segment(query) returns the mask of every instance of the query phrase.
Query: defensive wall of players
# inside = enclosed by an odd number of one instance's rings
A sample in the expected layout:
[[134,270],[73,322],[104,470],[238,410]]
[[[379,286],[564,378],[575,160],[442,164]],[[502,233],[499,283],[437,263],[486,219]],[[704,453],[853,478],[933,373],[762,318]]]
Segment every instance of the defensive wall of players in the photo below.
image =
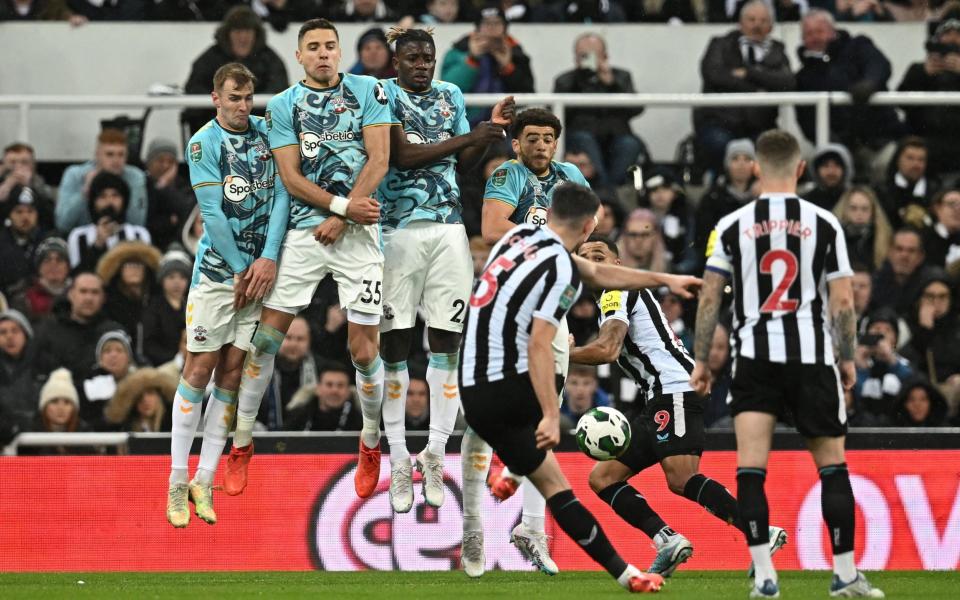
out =
[[[27,94],[60,94],[68,88],[76,95],[143,95],[153,83],[183,84],[193,60],[212,43],[215,24],[90,24],[76,29],[57,23],[0,24],[0,53],[18,58],[0,63],[0,97]],[[601,26],[573,25],[513,25],[510,30],[531,57],[536,93],[550,93],[555,77],[573,66],[573,41],[586,30],[602,32],[610,45],[611,64],[631,71],[638,93],[694,93],[700,90],[699,62],[710,37],[727,32],[733,25],[696,25],[674,26],[640,25]],[[30,141],[37,149],[41,160],[72,161],[85,160],[91,155],[99,121],[122,113],[139,118],[141,109],[92,109],[64,111],[58,107],[31,111]],[[842,25],[848,31],[868,34],[892,62],[891,87],[899,82],[910,63],[924,59],[925,24],[906,24]],[[678,141],[692,131],[690,108],[653,108],[633,121],[634,130],[645,139],[657,160],[671,160]],[[268,32],[268,43],[283,59],[292,78],[302,71],[294,57],[297,27],[289,27],[285,33]],[[150,117],[145,143],[157,135],[178,140],[177,110],[163,110]],[[0,107],[0,146],[13,142],[18,134],[18,107],[14,105]],[[367,26],[346,24],[341,27],[344,69],[356,62],[355,40]],[[799,44],[798,24],[775,25],[773,37],[784,42],[793,66],[797,67],[796,48]],[[451,25],[436,28],[437,53],[442,57],[451,44],[471,29],[469,25]],[[781,125],[792,128],[792,111],[784,111]]]

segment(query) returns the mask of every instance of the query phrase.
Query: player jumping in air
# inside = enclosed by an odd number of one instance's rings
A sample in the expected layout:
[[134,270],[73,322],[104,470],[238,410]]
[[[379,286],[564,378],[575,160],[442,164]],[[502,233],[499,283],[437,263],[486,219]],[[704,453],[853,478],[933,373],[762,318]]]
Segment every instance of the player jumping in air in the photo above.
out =
[[[430,392],[430,432],[427,448],[416,457],[416,466],[423,476],[423,494],[427,503],[438,508],[444,500],[443,463],[446,443],[453,430],[460,403],[456,372],[462,327],[473,278],[472,262],[466,232],[462,223],[460,194],[456,179],[457,166],[472,167],[480,161],[488,146],[507,137],[503,127],[486,121],[470,131],[462,92],[456,86],[433,79],[436,63],[436,47],[430,31],[392,29],[387,37],[395,46],[396,79],[381,81],[396,125],[391,128],[391,168],[379,187],[385,255],[383,315],[380,326],[385,374],[383,409],[384,428],[390,449],[391,472],[390,499],[394,512],[407,513],[413,505],[412,468],[405,438],[405,402],[409,378],[406,364],[419,304],[426,315],[431,354],[426,376]],[[513,99],[506,99],[494,109],[495,118],[507,121],[512,117]]]
[[797,180],[806,167],[797,140],[787,132],[772,129],[758,137],[754,170],[761,188],[760,198],[720,219],[710,237],[704,283],[696,319],[695,355],[697,360],[689,383],[699,394],[708,394],[713,378],[705,363],[718,318],[723,288],[732,278],[735,362],[729,402],[737,441],[738,506],[742,527],[756,570],[751,597],[779,597],[778,578],[767,549],[769,510],[764,488],[767,463],[777,416],[789,409],[819,471],[822,488],[821,508],[832,546],[834,574],[829,593],[836,597],[884,597],[857,569],[854,559],[855,503],[844,453],[847,418],[844,391],[855,383],[856,317],[853,304],[852,277],[843,229],[834,215],[796,196]]
[[658,591],[663,580],[659,574],[644,574],[626,562],[617,554],[592,514],[576,499],[551,449],[560,441],[558,383],[552,344],[559,324],[581,292],[581,278],[590,286],[630,289],[666,284],[686,298],[692,295],[685,289],[699,284],[698,279],[628,269],[585,261],[569,253],[593,231],[600,200],[585,186],[570,184],[557,189],[544,226],[521,224],[507,232],[492,250],[483,273],[470,298],[460,369],[463,404],[468,425],[484,440],[488,441],[511,470],[527,477],[544,497],[559,527],[621,585],[631,591]]
[[[648,572],[669,577],[678,566],[692,556],[693,547],[687,538],[671,529],[650,506],[644,496],[627,483],[630,478],[659,462],[671,491],[703,506],[709,512],[727,523],[739,525],[737,501],[721,484],[698,472],[704,445],[703,399],[690,388],[689,377],[695,363],[672,330],[654,295],[649,290],[627,291],[613,290],[600,292],[598,304],[601,314],[598,338],[585,346],[570,349],[570,362],[597,365],[617,361],[639,386],[646,403],[642,413],[633,420],[630,445],[617,460],[598,462],[589,475],[590,488],[628,523],[641,530],[654,541],[658,553]],[[620,264],[617,246],[604,238],[592,237],[577,250],[580,257],[597,263]],[[786,543],[786,533],[782,528],[770,527],[770,550],[772,554]]]
[[[282,185],[277,181],[264,119],[250,116],[256,79],[246,67],[235,62],[220,67],[214,75],[212,98],[218,115],[191,137],[186,152],[192,182],[204,223],[204,231],[199,246],[186,308],[187,355],[174,402],[172,421],[171,462],[166,518],[175,527],[186,527],[189,521],[188,496],[194,503],[197,516],[211,525],[217,522],[212,500],[212,483],[236,409],[242,367],[260,312],[260,301],[273,284],[279,250],[286,230],[288,201]],[[215,387],[207,406],[199,467],[193,480],[188,484],[188,457],[201,416],[202,395],[215,369]]]
[[[553,161],[562,127],[558,118],[545,109],[527,109],[517,116],[512,127],[512,146],[519,160],[509,160],[496,169],[486,185],[482,213],[482,233],[486,242],[493,244],[507,231],[522,223],[544,225],[555,189],[566,182],[589,185],[574,164]],[[470,429],[465,432],[462,444],[462,456],[471,458],[463,461],[464,531],[462,562],[468,575],[478,577],[484,573],[482,520],[479,511],[491,448]],[[498,472],[491,472],[488,480],[494,496],[501,500],[508,498],[523,484],[523,520],[511,533],[511,540],[525,556],[547,574],[555,574],[559,570],[550,556],[545,531],[546,502],[532,484],[512,475],[508,468]],[[565,318],[560,321],[553,347],[557,372],[565,379],[568,367],[568,329]]]
[[324,18],[305,22],[299,29],[297,59],[304,69],[304,79],[270,100],[266,114],[269,140],[281,179],[290,195],[290,216],[275,287],[265,299],[262,315],[252,342],[253,350],[247,357],[239,392],[237,428],[225,478],[225,492],[239,495],[247,483],[247,465],[253,452],[251,432],[259,404],[273,372],[275,356],[294,316],[309,303],[320,281],[330,273],[338,285],[340,306],[347,309],[349,351],[356,370],[356,387],[364,420],[354,487],[361,498],[372,494],[380,475],[379,425],[384,373],[378,349],[379,324],[383,294],[383,259],[379,224],[380,204],[371,197],[388,169],[390,119],[387,96],[381,84],[371,77],[338,73],[342,52],[336,27]]

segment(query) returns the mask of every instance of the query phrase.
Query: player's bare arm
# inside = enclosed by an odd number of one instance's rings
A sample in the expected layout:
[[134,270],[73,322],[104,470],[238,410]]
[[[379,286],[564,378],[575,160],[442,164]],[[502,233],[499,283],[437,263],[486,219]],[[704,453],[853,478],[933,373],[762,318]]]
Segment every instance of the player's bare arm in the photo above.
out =
[[390,129],[391,162],[400,169],[408,169],[427,166],[454,154],[458,154],[458,166],[461,170],[470,168],[476,165],[486,152],[490,145],[505,138],[506,133],[503,127],[489,122],[481,122],[470,132],[464,135],[456,136],[441,142],[430,144],[415,144],[408,141],[401,125],[394,125]]
[[560,440],[558,393],[556,385],[554,361],[552,342],[556,334],[556,326],[545,320],[534,318],[528,346],[528,362],[531,381],[543,414],[536,431],[537,448],[548,449],[555,447]]
[[484,241],[489,244],[495,244],[511,229],[517,225],[508,219],[517,208],[497,199],[484,198],[481,219],[481,233]]
[[292,145],[279,148],[273,150],[273,154],[279,175],[289,194],[311,205],[324,209],[329,209],[331,201],[334,196],[316,184],[304,177],[301,170],[299,145]]
[[853,302],[852,283],[852,277],[842,277],[829,282],[829,301],[832,320],[833,332],[839,356],[839,366],[843,387],[847,390],[851,389],[856,379],[855,368],[853,360],[856,347],[856,315]]
[[629,326],[621,320],[610,319],[601,327],[597,339],[584,346],[571,348],[569,359],[571,363],[594,365],[606,364],[615,361],[620,354]]
[[714,333],[719,317],[719,311],[722,299],[722,294],[727,278],[715,271],[709,270],[704,273],[703,286],[699,295],[695,331],[694,355],[696,360],[694,369],[691,375],[690,384],[698,394],[703,395],[709,393],[712,383],[712,374],[706,364],[706,358],[709,354]]
[[686,299],[692,299],[703,282],[699,277],[677,275],[632,269],[614,265],[592,262],[576,255],[572,255],[584,283],[590,287],[597,289],[607,289],[634,290],[667,286],[672,293]]

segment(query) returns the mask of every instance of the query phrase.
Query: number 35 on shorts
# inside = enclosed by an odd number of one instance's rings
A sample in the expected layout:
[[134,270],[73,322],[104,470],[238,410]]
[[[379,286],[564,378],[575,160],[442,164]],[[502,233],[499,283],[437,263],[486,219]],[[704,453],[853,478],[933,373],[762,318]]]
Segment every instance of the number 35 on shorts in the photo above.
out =
[[382,293],[381,289],[382,285],[382,281],[362,280],[362,284],[364,288],[360,298],[360,302],[366,304],[380,305],[382,300]]

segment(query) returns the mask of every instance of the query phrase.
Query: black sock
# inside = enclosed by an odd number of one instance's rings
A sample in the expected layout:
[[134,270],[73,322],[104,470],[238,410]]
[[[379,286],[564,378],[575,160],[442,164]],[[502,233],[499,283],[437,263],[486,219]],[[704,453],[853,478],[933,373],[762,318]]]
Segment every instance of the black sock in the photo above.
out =
[[581,546],[589,556],[616,579],[626,570],[626,564],[614,549],[593,515],[580,503],[571,490],[566,490],[556,494],[547,500],[547,504],[557,523],[564,532],[574,541]]
[[698,473],[689,479],[684,488],[683,493],[684,497],[703,506],[708,512],[725,522],[742,529],[739,520],[739,513],[737,501],[726,488],[714,480],[706,477],[702,474]]
[[634,527],[640,529],[651,539],[667,525],[662,519],[649,505],[644,497],[635,489],[625,482],[617,482],[598,492],[598,496],[608,504],[625,521]]
[[855,524],[855,503],[846,463],[824,467],[819,470],[822,485],[821,490],[821,503],[823,517],[827,527],[834,555],[840,554],[854,550]]
[[749,546],[769,543],[769,510],[764,488],[766,470],[758,468],[737,468],[738,494],[738,507],[743,530]]

